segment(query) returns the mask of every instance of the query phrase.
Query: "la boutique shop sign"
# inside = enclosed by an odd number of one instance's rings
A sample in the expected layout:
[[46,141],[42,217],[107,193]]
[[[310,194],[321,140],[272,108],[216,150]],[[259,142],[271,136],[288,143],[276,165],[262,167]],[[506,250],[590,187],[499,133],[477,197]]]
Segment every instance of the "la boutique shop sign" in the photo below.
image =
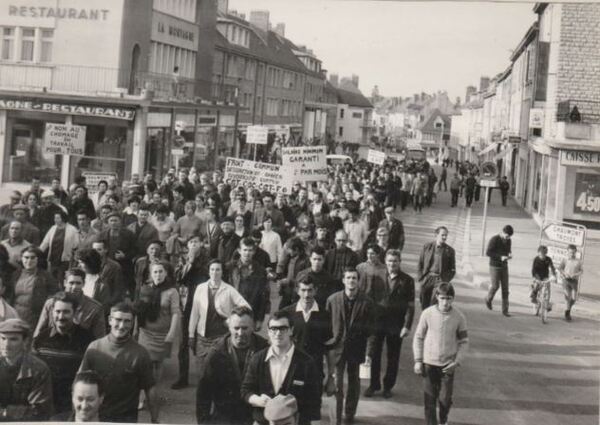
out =
[[0,98],[0,109],[33,111],[71,115],[92,116],[128,120],[133,120],[135,116],[135,109],[110,106],[88,105],[73,104],[50,102],[46,102],[34,100],[16,100]]

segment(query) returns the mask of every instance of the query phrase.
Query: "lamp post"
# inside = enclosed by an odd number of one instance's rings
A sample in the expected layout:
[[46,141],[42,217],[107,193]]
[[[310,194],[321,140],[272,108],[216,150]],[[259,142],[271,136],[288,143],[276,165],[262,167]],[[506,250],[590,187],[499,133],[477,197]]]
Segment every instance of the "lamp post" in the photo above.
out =
[[235,157],[238,158],[240,157],[240,145],[238,136],[239,110],[239,86],[242,78],[238,78],[238,83],[236,87],[234,92],[235,98],[235,106],[234,127],[233,138]]

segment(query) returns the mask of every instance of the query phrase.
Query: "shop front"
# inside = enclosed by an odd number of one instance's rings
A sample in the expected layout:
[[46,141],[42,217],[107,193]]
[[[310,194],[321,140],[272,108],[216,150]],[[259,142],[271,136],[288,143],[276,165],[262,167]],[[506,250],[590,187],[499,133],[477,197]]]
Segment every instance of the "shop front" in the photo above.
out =
[[[65,188],[82,174],[91,175],[98,173],[115,175],[121,180],[131,173],[132,146],[136,105],[120,105],[64,100],[66,99],[14,98],[0,97],[0,128],[4,130],[0,132],[0,173],[2,186],[19,189],[28,187],[33,177],[39,177],[43,184],[49,184],[54,179],[59,179]],[[64,125],[81,129],[82,147],[76,155],[50,153],[46,146],[48,142],[48,124]]]

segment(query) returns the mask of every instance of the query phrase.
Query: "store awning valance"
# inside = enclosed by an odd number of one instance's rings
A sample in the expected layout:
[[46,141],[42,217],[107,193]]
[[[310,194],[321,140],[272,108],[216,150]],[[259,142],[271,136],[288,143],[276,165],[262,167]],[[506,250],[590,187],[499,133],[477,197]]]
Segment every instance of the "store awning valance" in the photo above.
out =
[[480,156],[488,153],[497,148],[498,144],[499,144],[498,142],[494,142],[489,145],[484,149],[480,152],[477,154]]

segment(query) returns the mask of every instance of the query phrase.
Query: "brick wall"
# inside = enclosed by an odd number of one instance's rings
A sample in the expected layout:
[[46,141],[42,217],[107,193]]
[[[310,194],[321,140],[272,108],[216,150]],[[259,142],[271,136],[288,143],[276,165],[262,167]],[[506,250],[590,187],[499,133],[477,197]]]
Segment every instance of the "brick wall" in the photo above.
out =
[[582,117],[582,121],[600,123],[600,3],[580,4],[563,3],[562,7],[560,49],[558,72],[557,103],[570,100],[572,104],[577,104]]

